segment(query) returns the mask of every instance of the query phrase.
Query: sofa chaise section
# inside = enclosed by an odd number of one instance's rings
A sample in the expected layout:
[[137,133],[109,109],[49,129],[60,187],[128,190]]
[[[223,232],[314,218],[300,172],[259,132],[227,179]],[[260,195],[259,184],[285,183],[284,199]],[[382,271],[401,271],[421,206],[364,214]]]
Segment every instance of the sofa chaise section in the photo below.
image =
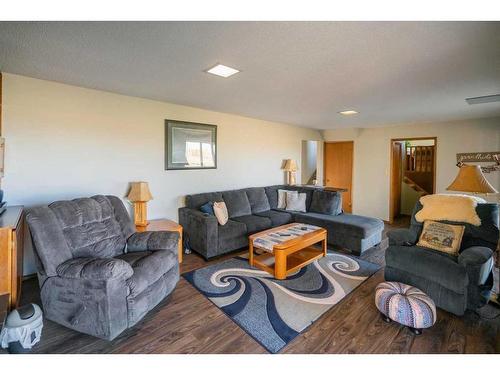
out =
[[332,215],[309,212],[307,213],[299,213],[295,214],[295,221],[323,227],[327,229],[329,244],[335,246],[348,249],[358,255],[364,251],[380,243],[382,239],[382,233],[384,226],[383,221],[379,219],[357,215],[347,214]]

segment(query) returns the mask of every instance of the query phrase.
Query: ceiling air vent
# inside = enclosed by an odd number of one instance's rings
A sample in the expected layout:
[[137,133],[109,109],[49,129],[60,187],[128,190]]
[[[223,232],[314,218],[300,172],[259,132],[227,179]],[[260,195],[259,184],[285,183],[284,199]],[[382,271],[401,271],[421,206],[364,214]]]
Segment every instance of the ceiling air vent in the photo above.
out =
[[479,104],[495,102],[500,102],[500,94],[496,94],[494,95],[490,95],[477,97],[467,98],[464,100],[470,105]]

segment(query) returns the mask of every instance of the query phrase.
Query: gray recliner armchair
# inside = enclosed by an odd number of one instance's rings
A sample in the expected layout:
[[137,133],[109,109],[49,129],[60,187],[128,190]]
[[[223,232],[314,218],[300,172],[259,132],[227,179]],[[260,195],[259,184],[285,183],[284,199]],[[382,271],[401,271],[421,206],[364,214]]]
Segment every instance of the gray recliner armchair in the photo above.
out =
[[136,232],[122,201],[118,197],[97,195],[90,198],[82,198],[69,201],[61,201],[28,210],[26,217],[34,245],[43,308],[47,318],[72,329],[111,341],[123,331],[137,323],[143,316],[173,291],[179,279],[179,269],[177,251],[179,236],[178,232]]
[[416,246],[424,224],[415,220],[415,214],[422,209],[421,203],[417,202],[411,218],[411,224],[409,229],[396,229],[388,232],[389,246],[385,255],[386,262],[385,277],[386,281],[399,281],[417,287],[429,295],[438,307],[458,315],[463,315],[467,309],[473,309],[483,306],[487,300],[486,296],[493,286],[493,254],[497,246],[499,235],[499,208],[497,204],[491,203],[479,203],[475,209],[481,220],[481,226],[476,226],[466,223],[443,221],[444,223],[465,225],[465,229],[458,257],[429,249]]

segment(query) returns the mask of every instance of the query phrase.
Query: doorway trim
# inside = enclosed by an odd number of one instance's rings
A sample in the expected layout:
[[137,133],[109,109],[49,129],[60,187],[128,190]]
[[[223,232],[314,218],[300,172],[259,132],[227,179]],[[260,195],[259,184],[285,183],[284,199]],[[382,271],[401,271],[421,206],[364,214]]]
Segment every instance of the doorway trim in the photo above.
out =
[[436,188],[436,177],[438,145],[438,138],[434,136],[424,137],[415,137],[407,136],[409,137],[395,138],[391,138],[389,144],[390,161],[389,164],[390,171],[389,176],[389,186],[390,190],[389,199],[389,222],[391,225],[394,221],[393,212],[393,195],[394,193],[392,185],[393,172],[393,142],[399,142],[409,140],[434,140],[434,144],[435,150],[434,149],[433,172],[433,191],[435,194]]
[[355,140],[340,140],[336,141],[323,141],[323,174],[322,179],[323,177],[322,185],[326,187],[326,144],[347,143],[352,143],[352,147],[351,170],[351,189],[350,193],[351,197],[351,214],[354,210],[354,200],[353,187],[354,181],[355,149]]

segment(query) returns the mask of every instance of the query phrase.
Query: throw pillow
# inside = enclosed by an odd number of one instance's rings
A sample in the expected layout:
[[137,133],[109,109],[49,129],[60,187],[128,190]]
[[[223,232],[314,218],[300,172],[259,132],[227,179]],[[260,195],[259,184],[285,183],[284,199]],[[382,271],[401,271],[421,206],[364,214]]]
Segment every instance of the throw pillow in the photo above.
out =
[[425,247],[443,252],[452,255],[458,255],[465,227],[462,225],[453,225],[429,220],[425,220],[422,231],[417,246]]
[[200,211],[208,215],[213,216],[215,215],[213,207],[214,203],[209,201],[210,202],[208,202],[204,204],[200,207]]
[[419,222],[424,222],[425,220],[442,221],[448,221],[460,223],[468,223],[477,226],[481,226],[481,220],[476,211],[477,203],[487,203],[484,199],[472,196],[455,194],[431,194],[420,197],[419,201],[423,207],[415,215],[415,219]]
[[287,193],[293,193],[298,194],[298,192],[289,190],[278,189],[278,200],[277,209],[286,209],[287,201]]
[[286,197],[286,209],[287,211],[291,211],[306,212],[306,202],[307,194],[305,193],[291,192],[287,192]]
[[309,210],[311,212],[321,213],[322,214],[337,215],[341,214],[342,210],[340,193],[337,193],[329,191],[315,190],[313,193],[311,204]]
[[214,213],[220,225],[225,225],[228,221],[228,211],[225,202],[214,202],[213,207]]

